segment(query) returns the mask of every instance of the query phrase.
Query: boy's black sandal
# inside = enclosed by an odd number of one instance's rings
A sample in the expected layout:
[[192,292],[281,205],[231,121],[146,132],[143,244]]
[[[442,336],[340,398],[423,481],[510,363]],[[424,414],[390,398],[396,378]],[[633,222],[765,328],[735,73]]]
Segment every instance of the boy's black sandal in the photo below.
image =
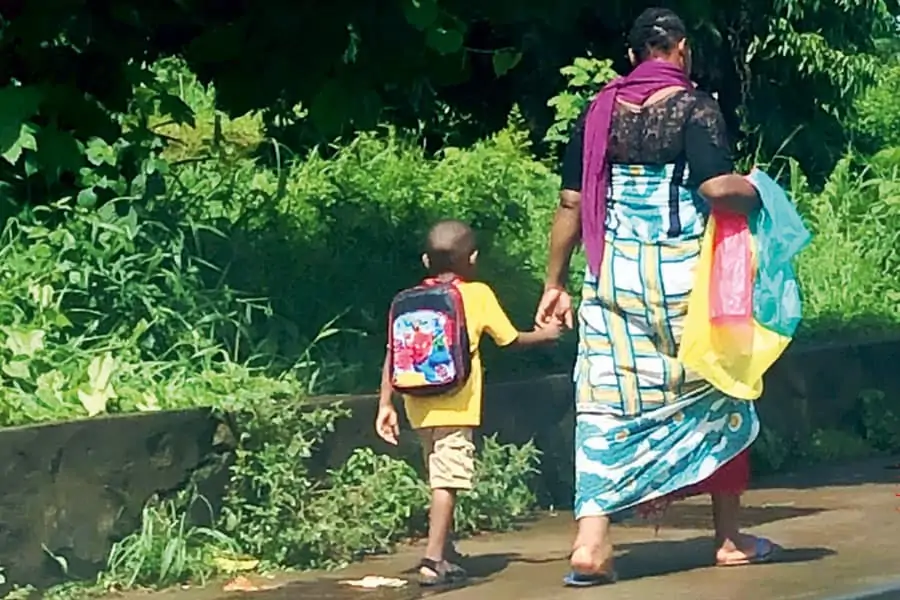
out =
[[[446,562],[447,567],[442,569],[440,563],[431,559],[423,558],[419,564],[418,582],[422,586],[436,586],[449,584],[465,580],[468,577],[466,571],[461,567],[452,563]],[[422,568],[432,571],[435,575],[426,575],[421,572]]]

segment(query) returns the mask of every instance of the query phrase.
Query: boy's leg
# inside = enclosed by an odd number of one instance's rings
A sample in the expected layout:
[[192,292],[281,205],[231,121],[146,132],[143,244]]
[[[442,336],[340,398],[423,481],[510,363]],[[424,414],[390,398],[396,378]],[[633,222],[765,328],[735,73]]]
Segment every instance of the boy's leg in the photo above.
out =
[[425,449],[429,480],[429,484],[432,490],[432,498],[429,519],[429,532],[424,561],[420,569],[420,576],[424,582],[434,582],[451,577],[458,577],[465,574],[462,570],[448,562],[445,552],[448,546],[452,547],[450,539],[457,491],[471,489],[474,472],[474,449],[472,428],[432,428],[420,431]]
[[447,544],[455,505],[456,490],[444,488],[433,488],[429,516],[429,527],[428,540],[425,552],[425,558],[432,560],[440,564],[444,563],[445,557],[444,552]]

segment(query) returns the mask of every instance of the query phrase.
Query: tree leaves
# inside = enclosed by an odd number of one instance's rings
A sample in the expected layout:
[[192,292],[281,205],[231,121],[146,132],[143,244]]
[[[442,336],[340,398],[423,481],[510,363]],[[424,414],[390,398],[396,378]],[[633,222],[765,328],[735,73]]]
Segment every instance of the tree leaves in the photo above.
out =
[[53,126],[47,126],[40,129],[36,134],[37,150],[37,156],[42,166],[46,171],[48,176],[57,177],[62,172],[76,172],[85,163],[81,148],[70,132],[60,130]]
[[438,26],[428,30],[426,34],[426,44],[431,48],[440,54],[446,55],[455,53],[462,49],[464,40],[464,32],[458,29],[452,27]]
[[518,65],[522,58],[522,53],[514,49],[502,49],[495,52],[492,57],[492,64],[495,74],[499,77],[503,76]]
[[436,0],[406,0],[403,5],[404,15],[407,22],[420,31],[425,31],[436,22],[439,12]]
[[108,401],[118,397],[111,383],[112,377],[118,367],[118,362],[111,353],[107,352],[102,355],[94,357],[88,367],[88,382],[78,388],[77,395],[88,415],[92,417],[106,411]]
[[35,149],[35,141],[33,135],[34,129],[25,122],[38,112],[41,96],[35,88],[9,85],[0,89],[0,155],[10,163],[15,164],[19,159],[24,149]]
[[[52,190],[34,190],[36,172],[46,170],[49,179],[78,165],[73,144],[64,136],[38,128],[51,124],[83,144],[98,134],[112,145],[125,127],[138,164],[158,149],[150,139],[135,140],[141,125],[122,118],[126,99],[131,110],[169,114],[176,123],[193,124],[193,116],[179,95],[159,92],[145,65],[155,58],[180,51],[201,80],[217,85],[217,107],[234,115],[254,110],[289,110],[298,104],[309,110],[313,127],[327,136],[356,127],[368,127],[385,113],[400,123],[436,122],[435,107],[467,114],[483,134],[500,123],[511,104],[517,101],[534,124],[548,125],[540,113],[547,98],[560,88],[555,69],[590,45],[602,56],[621,57],[621,38],[632,12],[624,1],[590,8],[581,0],[563,0],[559,3],[466,0],[397,0],[381,3],[336,2],[320,7],[280,1],[251,10],[239,4],[225,8],[199,3],[185,3],[177,9],[134,7],[127,18],[88,9],[71,18],[47,17],[35,28],[33,18],[12,18],[11,34],[0,39],[0,51],[23,70],[14,76],[34,87],[12,84],[0,90],[0,157],[15,166],[7,183],[28,181],[30,198],[78,194],[70,183]],[[674,5],[694,30],[706,28],[721,39],[696,38],[698,62],[709,80],[701,83],[724,91],[722,98],[733,104],[744,100],[749,128],[772,119],[760,116],[774,104],[786,126],[810,125],[826,105],[834,115],[845,113],[859,90],[867,85],[873,37],[893,22],[885,0],[752,0],[724,8],[706,0],[680,0]],[[605,24],[601,41],[580,30],[577,20],[598,18]],[[109,170],[131,167],[99,159],[89,151],[86,162],[112,180]],[[80,51],[87,31],[103,40],[91,43],[90,54]],[[517,69],[526,50],[536,71]],[[485,102],[477,96],[489,90],[506,102]],[[49,39],[59,40],[52,48],[24,54]],[[817,88],[808,94],[789,93],[801,83]],[[77,186],[94,186],[89,178],[80,178]],[[123,179],[121,188],[136,184]],[[724,107],[730,116],[736,106]],[[458,88],[473,77],[472,85]]]
[[40,329],[28,330],[6,329],[7,337],[5,346],[11,353],[13,357],[23,357],[32,358],[38,352],[44,348],[44,340],[46,332]]
[[36,150],[36,140],[34,136],[35,128],[27,123],[21,123],[17,136],[11,126],[9,129],[0,129],[0,146],[3,150],[2,155],[5,160],[11,164],[16,164],[25,149]]

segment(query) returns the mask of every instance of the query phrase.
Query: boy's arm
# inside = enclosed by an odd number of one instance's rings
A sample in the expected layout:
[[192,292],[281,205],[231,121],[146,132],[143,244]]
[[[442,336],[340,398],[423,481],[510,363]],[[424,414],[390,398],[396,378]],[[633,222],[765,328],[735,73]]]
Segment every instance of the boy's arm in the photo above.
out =
[[376,418],[375,428],[378,435],[387,442],[393,445],[398,445],[399,429],[399,424],[398,415],[392,401],[393,389],[391,383],[390,369],[391,361],[391,348],[387,348],[382,373],[381,383],[379,395],[379,406]]
[[494,294],[489,288],[485,304],[485,330],[500,347],[512,346],[521,347],[551,342],[558,339],[562,333],[561,327],[555,323],[539,330],[524,332],[518,331],[511,322]]
[[524,347],[543,344],[553,342],[557,340],[562,336],[563,330],[559,323],[553,321],[541,328],[528,332],[519,332],[514,345],[518,347]]
[[384,407],[393,407],[392,398],[393,389],[392,389],[390,372],[391,356],[391,349],[388,348],[385,355],[379,391],[379,408]]

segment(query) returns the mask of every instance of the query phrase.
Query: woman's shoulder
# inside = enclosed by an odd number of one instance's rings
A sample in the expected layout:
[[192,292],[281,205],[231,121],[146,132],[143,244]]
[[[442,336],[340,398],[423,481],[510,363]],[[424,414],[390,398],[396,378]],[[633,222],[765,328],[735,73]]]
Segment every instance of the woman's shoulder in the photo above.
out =
[[677,104],[700,105],[718,105],[717,101],[713,95],[706,91],[696,88],[689,88],[680,90],[670,94],[660,101],[660,104]]
[[721,115],[721,110],[718,101],[714,95],[708,92],[701,90],[694,90],[690,115],[690,121],[696,123],[710,123],[718,121]]
[[693,106],[696,109],[704,110],[709,109],[719,110],[719,104],[715,94],[704,90],[695,89],[690,91]]

